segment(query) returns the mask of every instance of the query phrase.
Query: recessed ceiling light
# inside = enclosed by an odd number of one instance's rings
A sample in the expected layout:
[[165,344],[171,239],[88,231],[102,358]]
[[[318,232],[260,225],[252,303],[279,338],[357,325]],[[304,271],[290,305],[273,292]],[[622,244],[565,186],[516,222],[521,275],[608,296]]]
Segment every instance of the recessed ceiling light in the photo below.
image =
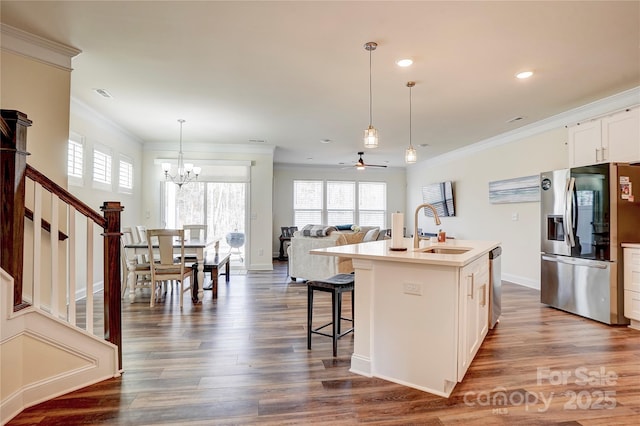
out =
[[324,144],[328,144],[332,142],[332,140],[328,139],[321,139],[320,142]]
[[106,89],[96,88],[92,90],[99,95],[105,98],[112,99],[113,97]]
[[532,76],[533,75],[533,71],[523,71],[516,74],[516,78],[521,79],[526,79]]
[[311,157],[307,157],[306,160],[309,161],[313,160],[313,158]]
[[412,65],[413,64],[413,60],[408,58],[404,58],[406,59],[401,59],[397,61],[396,62],[397,65],[401,67],[408,67]]
[[249,139],[249,142],[252,143],[264,143],[267,141],[263,139]]
[[424,143],[417,145],[422,148],[428,147],[430,145],[427,143]]
[[522,120],[526,117],[518,116],[516,116],[506,121],[506,123],[511,123]]

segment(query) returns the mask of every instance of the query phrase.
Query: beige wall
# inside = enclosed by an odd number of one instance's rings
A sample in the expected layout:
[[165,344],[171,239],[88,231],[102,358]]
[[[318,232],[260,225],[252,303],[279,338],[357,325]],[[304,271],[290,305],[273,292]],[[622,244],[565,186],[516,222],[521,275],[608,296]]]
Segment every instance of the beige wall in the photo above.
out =
[[27,162],[63,187],[67,186],[66,166],[67,162],[67,143],[69,131],[70,72],[44,63],[2,50],[1,54],[0,79],[0,105],[2,109],[18,110],[26,114],[33,123],[27,132],[27,150],[32,153],[27,158]]
[[[69,127],[70,70],[12,53],[3,49],[0,54],[0,105],[1,109],[18,110],[26,114],[32,122],[32,126],[27,129],[27,151],[31,153],[26,162],[63,187],[67,186],[66,166],[67,162],[67,144]],[[51,268],[46,255],[40,267],[45,271],[42,275],[43,297],[48,297],[48,289],[51,285]],[[49,193],[43,190],[42,215],[44,219],[49,220],[51,207]],[[60,283],[66,283],[65,259],[64,250],[60,255],[58,278]],[[26,268],[23,279],[23,286],[28,294],[33,281],[31,269]],[[62,206],[59,210],[60,230],[66,231],[66,214]],[[50,253],[49,234],[45,232],[42,236],[43,253]],[[33,229],[28,221],[25,227],[25,241],[32,241]],[[25,259],[32,258],[32,247],[25,243]],[[26,202],[27,206],[33,207],[33,196],[28,196]]]
[[280,226],[293,226],[293,181],[302,179],[364,181],[387,182],[387,227],[391,227],[391,213],[397,211],[403,211],[406,204],[406,174],[404,168],[389,168],[382,170],[371,169],[360,171],[353,169],[343,169],[339,167],[313,167],[298,165],[289,165],[281,164],[274,167],[273,236],[274,243],[272,249],[274,257],[279,254],[279,244]]

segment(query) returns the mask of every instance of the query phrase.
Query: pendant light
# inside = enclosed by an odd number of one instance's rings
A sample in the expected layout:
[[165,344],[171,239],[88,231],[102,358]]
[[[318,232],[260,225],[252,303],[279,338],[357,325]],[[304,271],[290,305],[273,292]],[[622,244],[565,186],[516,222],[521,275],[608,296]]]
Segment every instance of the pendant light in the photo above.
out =
[[412,144],[412,106],[412,89],[415,85],[416,82],[410,81],[406,84],[409,89],[409,141],[410,143],[408,147],[405,152],[405,162],[408,164],[414,164],[417,160],[417,153],[415,149]]
[[377,129],[373,127],[372,122],[372,79],[371,52],[376,49],[378,43],[372,42],[367,42],[364,46],[365,50],[369,51],[369,113],[370,119],[368,128],[364,132],[364,144],[365,148],[377,148],[379,140],[378,135]]
[[162,168],[164,172],[166,181],[173,181],[180,189],[185,184],[197,179],[201,171],[201,167],[194,167],[194,165],[190,163],[184,163],[182,148],[182,128],[185,121],[184,119],[178,119],[180,126],[180,143],[178,157],[177,162],[178,160],[177,170],[175,175],[170,174],[171,168],[171,163],[162,163]]

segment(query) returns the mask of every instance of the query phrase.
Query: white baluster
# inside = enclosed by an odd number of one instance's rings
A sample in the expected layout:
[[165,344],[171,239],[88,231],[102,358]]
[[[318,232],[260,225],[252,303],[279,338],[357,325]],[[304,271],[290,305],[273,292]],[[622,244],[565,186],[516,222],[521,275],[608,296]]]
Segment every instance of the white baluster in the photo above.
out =
[[87,263],[86,268],[87,272],[86,283],[86,331],[93,334],[93,261],[93,221],[87,218]]
[[34,185],[34,201],[33,205],[34,209],[33,216],[33,294],[33,300],[32,302],[34,307],[41,308],[41,273],[40,269],[41,261],[41,233],[40,228],[42,216],[42,188],[40,184],[36,183]]
[[75,299],[77,278],[76,263],[76,253],[75,246],[76,242],[75,229],[75,219],[76,211],[73,206],[69,205],[68,212],[69,217],[68,218],[68,262],[69,278],[68,301],[68,320],[70,324],[75,326],[77,321],[76,318],[76,303]]
[[51,298],[50,302],[51,310],[51,314],[58,319],[60,316],[60,296],[58,274],[59,269],[58,264],[59,259],[58,248],[58,232],[59,228],[58,223],[59,214],[58,209],[58,197],[52,194],[51,195],[51,207],[50,234],[49,232],[51,249],[51,269],[50,273],[51,277]]

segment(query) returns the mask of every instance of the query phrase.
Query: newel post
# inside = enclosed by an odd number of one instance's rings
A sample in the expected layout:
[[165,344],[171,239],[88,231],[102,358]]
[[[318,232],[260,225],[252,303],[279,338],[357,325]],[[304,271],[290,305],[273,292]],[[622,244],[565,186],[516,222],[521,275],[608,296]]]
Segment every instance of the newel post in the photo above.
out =
[[106,222],[105,232],[103,233],[104,247],[104,317],[105,339],[118,346],[118,356],[119,368],[122,369],[122,342],[121,319],[121,254],[120,245],[122,233],[121,232],[121,213],[124,208],[119,202],[107,201],[101,206]]
[[25,196],[25,180],[26,158],[29,154],[26,150],[26,140],[27,128],[31,126],[31,122],[24,113],[13,110],[2,110],[0,125],[1,140],[0,151],[0,248],[0,266],[14,278],[14,307],[22,304],[23,266]]

